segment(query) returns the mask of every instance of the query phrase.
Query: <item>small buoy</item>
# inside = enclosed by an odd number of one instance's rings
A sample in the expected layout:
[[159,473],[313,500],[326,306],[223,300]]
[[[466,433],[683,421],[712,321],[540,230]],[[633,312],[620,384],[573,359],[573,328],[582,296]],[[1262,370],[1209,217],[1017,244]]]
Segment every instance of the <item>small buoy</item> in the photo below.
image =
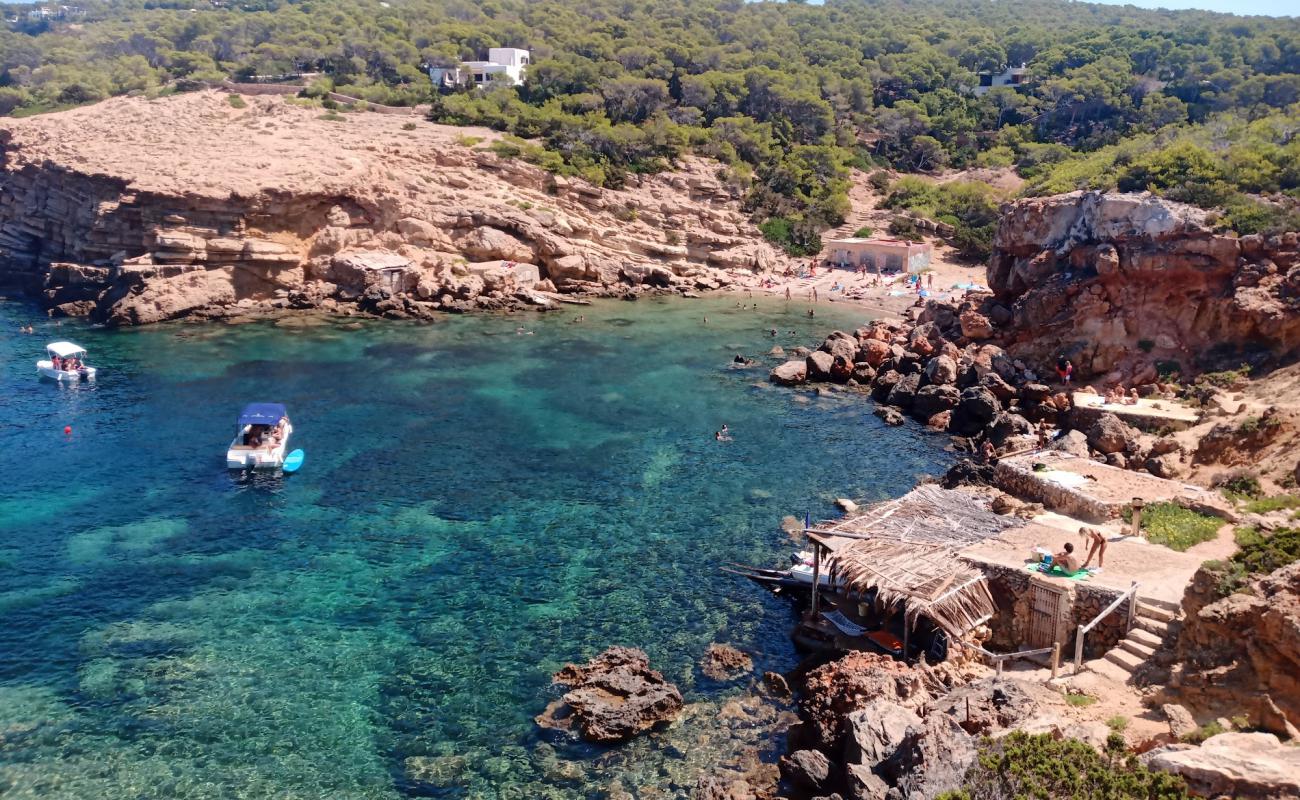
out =
[[66,425],[63,430],[64,434],[69,436],[72,432],[72,428],[70,425]]

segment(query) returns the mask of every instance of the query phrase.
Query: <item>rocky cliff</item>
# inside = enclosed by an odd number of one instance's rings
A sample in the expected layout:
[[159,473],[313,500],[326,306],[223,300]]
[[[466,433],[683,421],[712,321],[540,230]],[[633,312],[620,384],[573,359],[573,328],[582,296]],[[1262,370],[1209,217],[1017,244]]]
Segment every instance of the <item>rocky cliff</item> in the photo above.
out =
[[62,313],[92,315],[114,324],[142,324],[189,314],[221,316],[268,308],[319,307],[406,316],[445,310],[549,303],[549,291],[613,295],[650,287],[682,291],[717,287],[731,281],[727,271],[763,271],[783,261],[741,212],[735,192],[716,178],[717,164],[688,159],[674,172],[634,179],[618,192],[557,176],[488,149],[498,134],[376,114],[326,114],[279,97],[249,97],[238,103],[216,91],[157,99],[124,98],[56,114],[0,122],[0,281],[34,291]]
[[1245,715],[1253,726],[1290,738],[1300,737],[1300,563],[1293,563],[1257,580],[1247,590],[1220,597],[1216,587],[1219,576],[1213,568],[1203,567],[1196,575],[1182,602],[1186,619],[1177,643],[1178,662],[1166,691],[1180,702],[1202,715]]
[[1207,212],[1146,194],[1075,193],[1025,200],[1009,205],[998,227],[987,277],[995,296],[982,310],[998,329],[1004,347],[1043,370],[1060,354],[1072,359],[1082,377],[1100,376],[1127,384],[1150,383],[1174,361],[1186,372],[1295,355],[1300,348],[1300,234],[1240,237],[1216,231]]

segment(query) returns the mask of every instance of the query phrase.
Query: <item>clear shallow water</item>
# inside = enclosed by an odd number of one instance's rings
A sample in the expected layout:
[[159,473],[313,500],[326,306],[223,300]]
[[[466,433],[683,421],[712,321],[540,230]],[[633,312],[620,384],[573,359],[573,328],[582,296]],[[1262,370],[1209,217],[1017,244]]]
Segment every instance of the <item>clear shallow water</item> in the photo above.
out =
[[[640,646],[691,701],[716,701],[739,690],[705,680],[694,665],[709,642],[727,641],[755,653],[758,669],[787,669],[796,659],[786,637],[789,609],[744,581],[717,573],[720,563],[783,561],[791,546],[778,526],[783,514],[830,515],[834,496],[879,498],[904,491],[919,473],[941,470],[943,441],[879,423],[863,402],[768,388],[765,369],[733,370],[733,353],[764,354],[774,341],[788,348],[862,319],[848,309],[825,309],[815,322],[773,300],[742,312],[730,300],[614,302],[543,317],[457,317],[431,326],[387,322],[173,325],[107,332],[64,321],[59,329],[27,305],[0,301],[0,726],[0,795],[10,798],[450,797],[600,796],[602,752],[576,744],[558,747],[580,770],[557,771],[531,720],[550,700],[549,674],[566,661],[589,657],[611,643]],[[295,476],[240,477],[224,470],[223,457],[239,406],[254,399],[287,403],[308,462]],[[95,384],[66,387],[36,380],[33,364],[45,342],[69,337],[88,347],[103,376]],[[464,757],[461,773],[443,790],[409,783],[403,765],[410,756]],[[652,738],[619,763],[666,758]],[[736,440],[720,445],[711,435],[725,421]]]

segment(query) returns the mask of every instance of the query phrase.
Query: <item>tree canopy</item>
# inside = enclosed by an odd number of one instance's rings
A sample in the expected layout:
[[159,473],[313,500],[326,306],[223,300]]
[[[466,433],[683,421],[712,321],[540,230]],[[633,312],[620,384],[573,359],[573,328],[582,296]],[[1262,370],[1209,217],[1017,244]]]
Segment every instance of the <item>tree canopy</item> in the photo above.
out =
[[[973,166],[1016,166],[1038,192],[1097,183],[1088,160],[1139,140],[1177,148],[1175,152],[1138,154],[1120,170],[1119,186],[1169,191],[1197,203],[1222,206],[1246,193],[1273,193],[1262,202],[1283,209],[1297,193],[1294,123],[1244,145],[1213,135],[1214,126],[1247,129],[1259,121],[1300,118],[1300,21],[1045,0],[996,3],[975,0],[829,0],[823,5],[731,0],[115,0],[90,0],[60,18],[31,13],[32,6],[0,5],[9,22],[0,32],[0,114],[36,112],[127,93],[157,93],[180,83],[306,72],[321,73],[326,88],[391,105],[430,101],[426,67],[485,57],[490,46],[523,47],[534,53],[526,83],[434,98],[433,116],[444,121],[488,125],[541,143],[546,166],[614,186],[629,172],[659,169],[689,148],[716,157],[736,180],[751,186],[750,204],[758,215],[784,218],[795,235],[839,223],[847,206],[843,191],[847,167],[886,166],[915,173]],[[976,95],[977,72],[1024,64],[1024,83]],[[1204,178],[1213,186],[1199,195],[1190,185]]]

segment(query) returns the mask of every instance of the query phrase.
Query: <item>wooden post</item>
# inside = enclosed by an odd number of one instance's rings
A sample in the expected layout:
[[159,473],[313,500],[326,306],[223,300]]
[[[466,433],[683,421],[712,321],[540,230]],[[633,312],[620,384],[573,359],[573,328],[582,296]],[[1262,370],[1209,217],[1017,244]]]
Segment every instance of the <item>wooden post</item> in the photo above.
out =
[[1142,536],[1140,524],[1141,522],[1141,514],[1145,504],[1141,497],[1134,497],[1131,504],[1132,512],[1130,535],[1136,538]]
[[1137,591],[1138,581],[1132,581],[1131,586],[1131,592],[1129,600],[1126,629],[1126,633],[1132,630],[1133,626],[1137,602],[1136,589]]
[[1051,676],[1054,681],[1058,676],[1060,657],[1061,643],[1058,641],[1053,644],[1051,663]]
[[813,541],[814,550],[813,579],[811,607],[811,616],[815,625],[819,610],[820,576],[820,563],[821,547],[820,543]]
[[1005,659],[998,657],[996,667],[996,673],[995,680],[1000,680],[1002,676],[1003,670],[1003,666]]
[[1073,673],[1078,674],[1081,670],[1081,666],[1083,658],[1083,652],[1085,632],[1084,627],[1080,625],[1076,637],[1076,641],[1074,665],[1075,669]]
[[904,626],[903,649],[903,659],[906,663],[908,656],[910,627],[907,622],[906,616],[906,612],[904,612]]

